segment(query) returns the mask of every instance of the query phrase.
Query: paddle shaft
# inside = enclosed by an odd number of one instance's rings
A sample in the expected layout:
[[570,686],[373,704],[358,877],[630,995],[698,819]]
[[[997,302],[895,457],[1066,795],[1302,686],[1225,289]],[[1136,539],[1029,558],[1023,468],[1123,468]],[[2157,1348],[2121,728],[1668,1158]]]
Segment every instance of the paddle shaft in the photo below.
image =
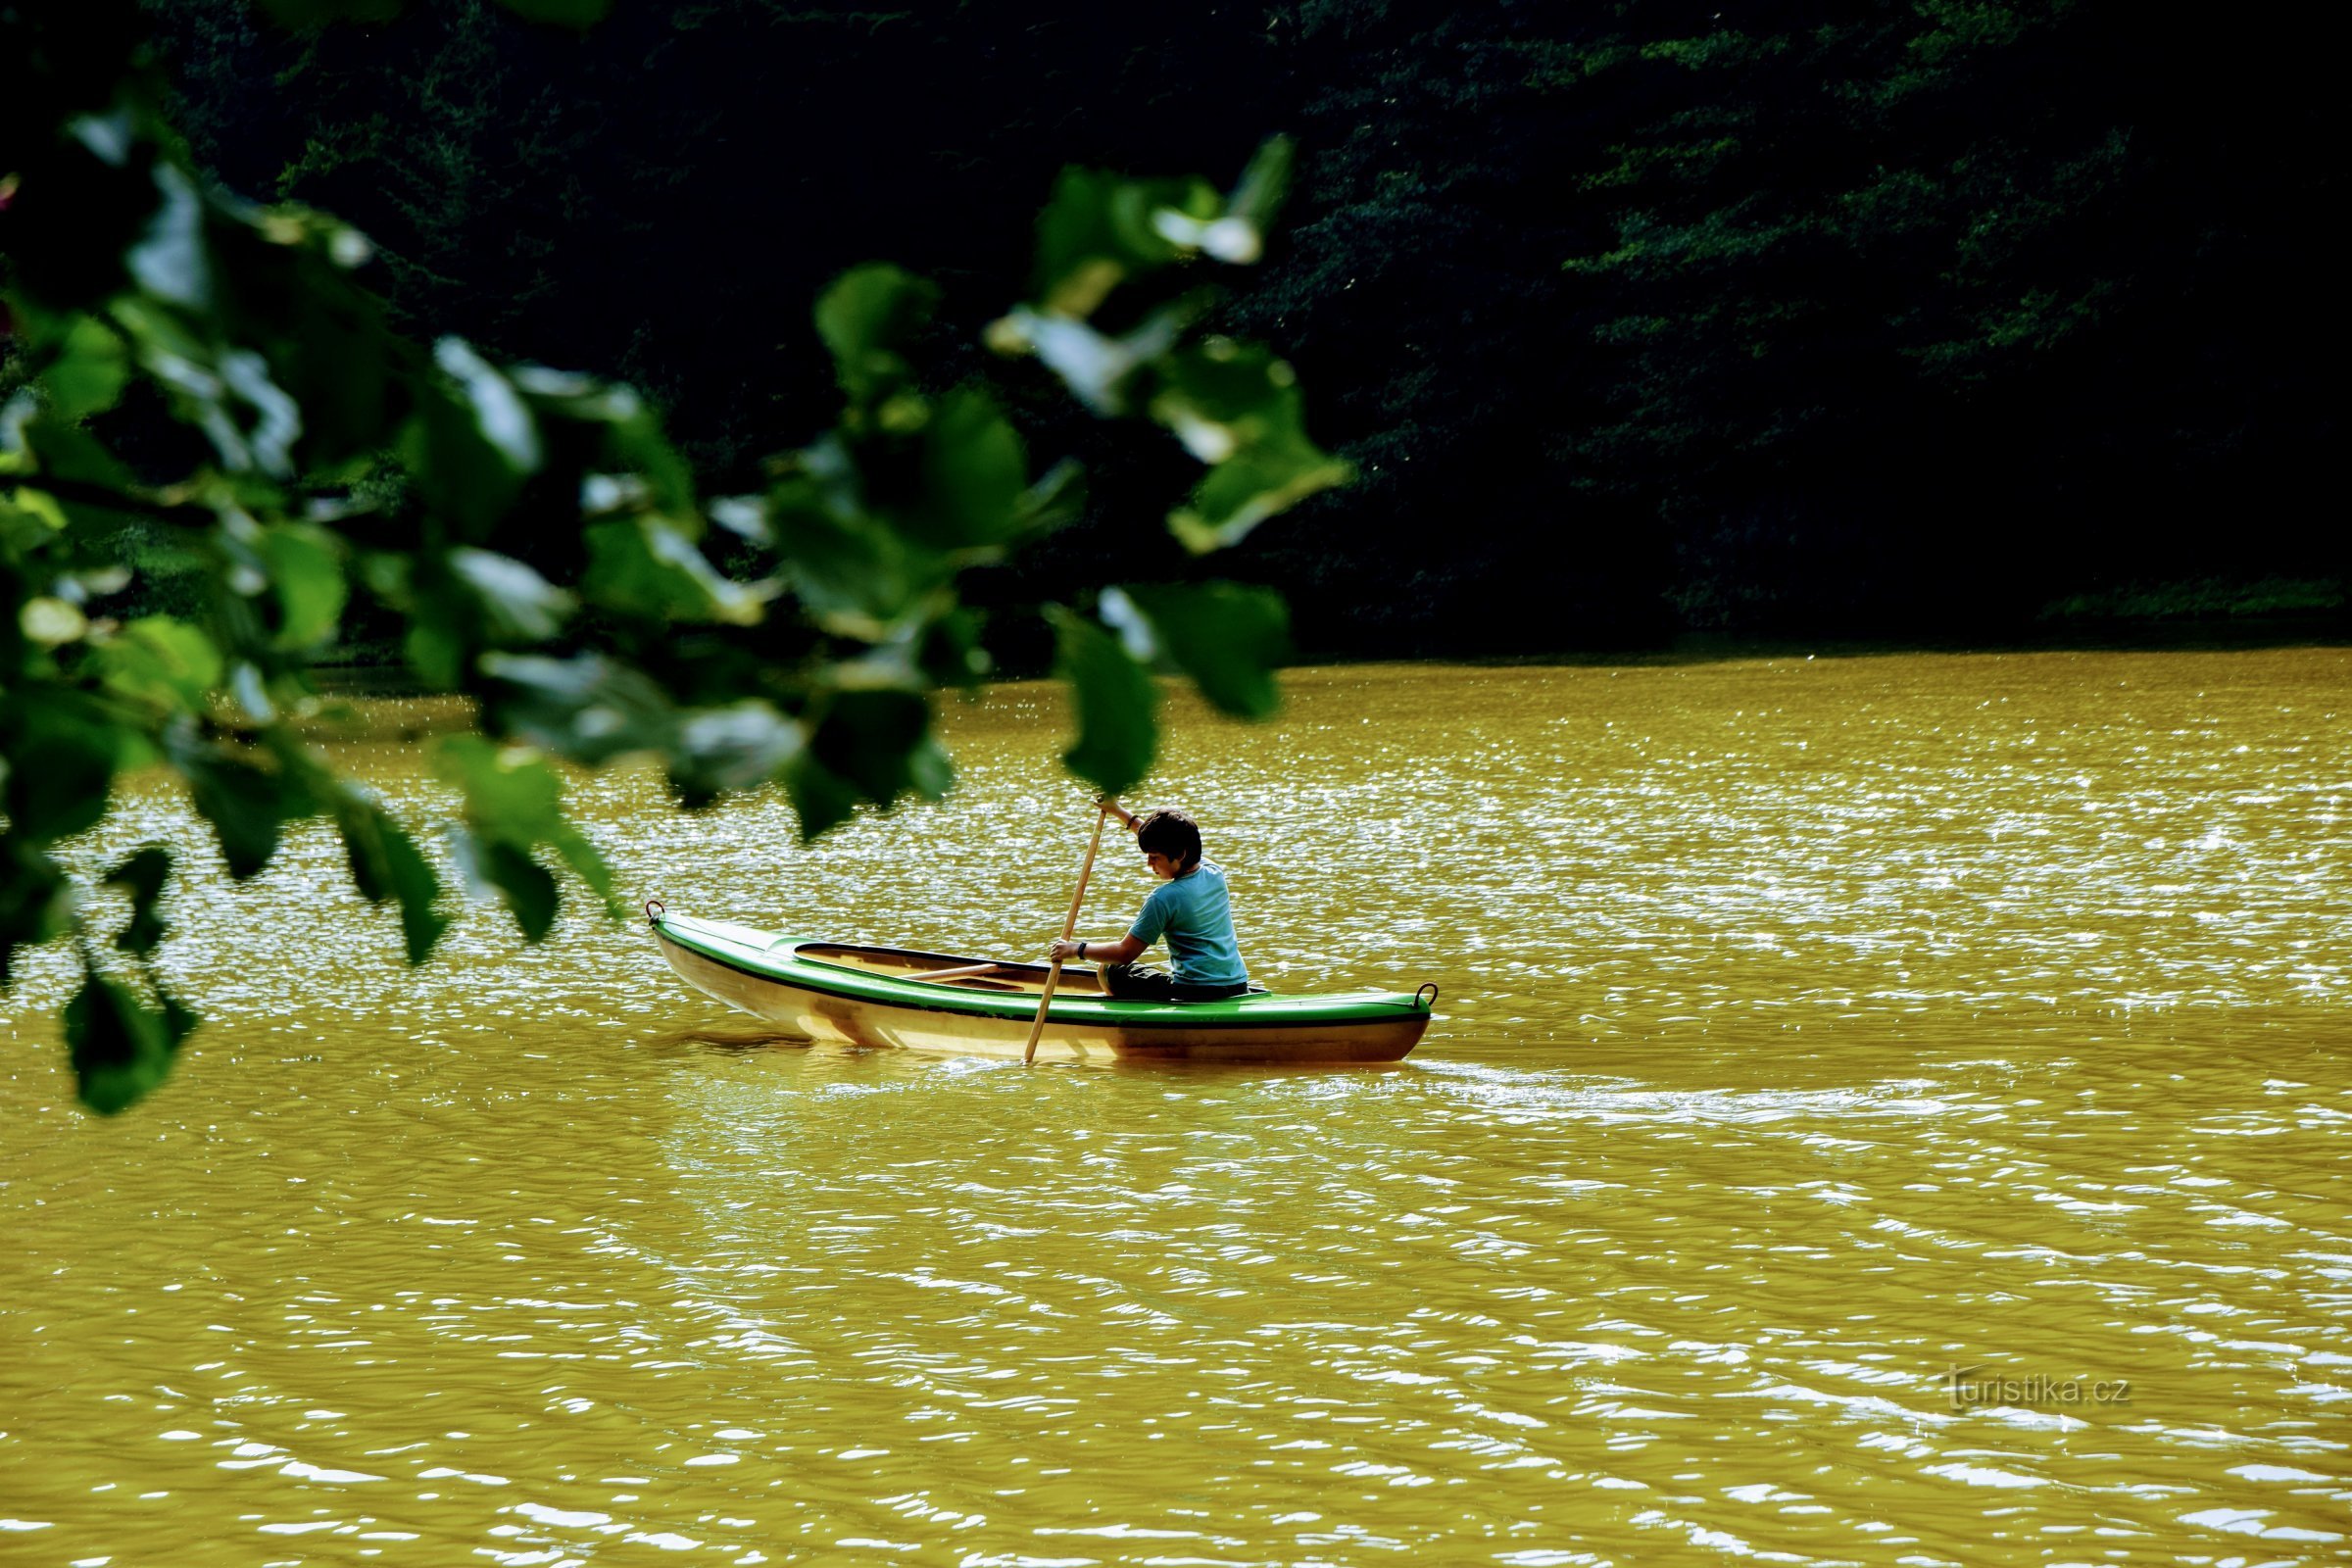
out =
[[[1066,942],[1071,939],[1109,810],[1107,804],[1101,808],[1068,909],[1061,941]],[[1024,1048],[1024,1064],[1032,1063],[1064,960],[1056,956],[1052,962],[1044,987],[1040,1005]]]

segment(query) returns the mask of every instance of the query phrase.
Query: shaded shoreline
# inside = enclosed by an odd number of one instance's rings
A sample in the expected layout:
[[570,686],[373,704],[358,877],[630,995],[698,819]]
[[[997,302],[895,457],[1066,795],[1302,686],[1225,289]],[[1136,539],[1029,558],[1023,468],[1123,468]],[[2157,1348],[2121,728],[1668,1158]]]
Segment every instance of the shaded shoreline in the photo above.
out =
[[[1507,653],[1434,648],[1388,654],[1310,647],[1301,650],[1284,668],[1407,663],[1508,667],[1697,664],[1790,658],[1858,659],[1917,654],[1955,655],[2148,652],[2200,653],[2352,646],[2352,618],[2338,613],[2257,617],[2084,620],[2055,625],[2040,636],[1934,636],[1905,639],[1842,637],[1757,638],[1696,632],[1684,634],[1663,645],[1566,647]],[[356,657],[345,662],[315,666],[323,694],[356,698],[411,698],[445,695],[416,685],[395,652],[386,648],[383,657]],[[1048,663],[1007,661],[988,678],[992,681],[1036,680],[1052,674]]]

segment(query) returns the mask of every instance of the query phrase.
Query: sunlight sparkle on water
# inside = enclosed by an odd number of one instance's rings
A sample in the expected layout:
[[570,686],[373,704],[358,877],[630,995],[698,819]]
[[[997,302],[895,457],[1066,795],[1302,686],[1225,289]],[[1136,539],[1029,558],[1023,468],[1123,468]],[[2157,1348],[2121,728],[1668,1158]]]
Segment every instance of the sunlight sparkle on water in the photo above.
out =
[[[74,1111],[55,1038],[63,956],[28,953],[5,1012],[0,1560],[50,1563],[762,1561],[1557,1565],[1713,1558],[1796,1563],[2340,1559],[2352,1505],[2352,756],[2342,742],[2352,654],[1936,656],[1571,668],[1368,667],[1292,672],[1284,717],[1246,729],[1178,702],[1163,773],[1137,799],[1191,807],[1232,875],[1245,953],[1274,988],[1441,985],[1440,1024],[1400,1068],[1338,1073],[1043,1068],[799,1046],[676,985],[639,928],[571,907],[538,950],[486,911],[466,912],[434,966],[406,970],[392,918],[350,893],[336,844],[311,823],[262,877],[232,886],[180,799],[135,792],[75,853],[84,871],[161,838],[193,862],[161,961],[211,1019],[164,1096],[106,1123]],[[1085,830],[1084,795],[1053,771],[1061,714],[1046,687],[944,705],[957,791],[801,848],[774,799],[674,816],[642,772],[582,780],[577,808],[630,894],[769,930],[1025,955],[1056,931]],[[419,747],[363,739],[338,756],[419,825],[450,807]],[[1088,924],[1112,930],[1149,886],[1125,861],[1098,871]]]

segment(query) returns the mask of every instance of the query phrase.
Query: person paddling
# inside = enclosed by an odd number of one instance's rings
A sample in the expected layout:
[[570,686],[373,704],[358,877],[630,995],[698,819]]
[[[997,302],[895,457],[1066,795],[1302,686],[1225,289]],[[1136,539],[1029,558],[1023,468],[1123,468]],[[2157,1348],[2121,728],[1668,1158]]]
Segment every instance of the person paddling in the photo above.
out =
[[[1093,939],[1054,942],[1048,958],[1099,962],[1103,990],[1116,999],[1190,1003],[1220,1000],[1255,991],[1240,955],[1232,920],[1225,874],[1220,866],[1204,858],[1198,823],[1181,810],[1160,809],[1139,814],[1107,801],[1103,808],[1135,833],[1152,872],[1164,883],[1152,892],[1125,936],[1112,940]],[[1174,973],[1136,965],[1134,960],[1164,936]]]

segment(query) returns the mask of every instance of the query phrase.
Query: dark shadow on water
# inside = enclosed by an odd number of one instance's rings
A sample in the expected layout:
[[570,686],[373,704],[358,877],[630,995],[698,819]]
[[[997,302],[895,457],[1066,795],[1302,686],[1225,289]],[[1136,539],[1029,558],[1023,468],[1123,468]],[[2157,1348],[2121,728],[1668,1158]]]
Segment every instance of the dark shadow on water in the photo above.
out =
[[706,1054],[746,1054],[771,1049],[805,1050],[813,1043],[805,1037],[754,1024],[741,1026],[706,1025],[650,1035],[644,1039],[645,1048],[663,1055],[686,1055]]
[[1193,1082],[1247,1078],[1324,1077],[1334,1075],[1387,1075],[1415,1069],[1423,1064],[1410,1059],[1374,1062],[1348,1061],[1234,1062],[1127,1058],[1107,1061],[1073,1062],[1067,1061],[1043,1062],[1037,1065],[1068,1067],[1079,1066],[1106,1070],[1123,1077],[1179,1078]]

